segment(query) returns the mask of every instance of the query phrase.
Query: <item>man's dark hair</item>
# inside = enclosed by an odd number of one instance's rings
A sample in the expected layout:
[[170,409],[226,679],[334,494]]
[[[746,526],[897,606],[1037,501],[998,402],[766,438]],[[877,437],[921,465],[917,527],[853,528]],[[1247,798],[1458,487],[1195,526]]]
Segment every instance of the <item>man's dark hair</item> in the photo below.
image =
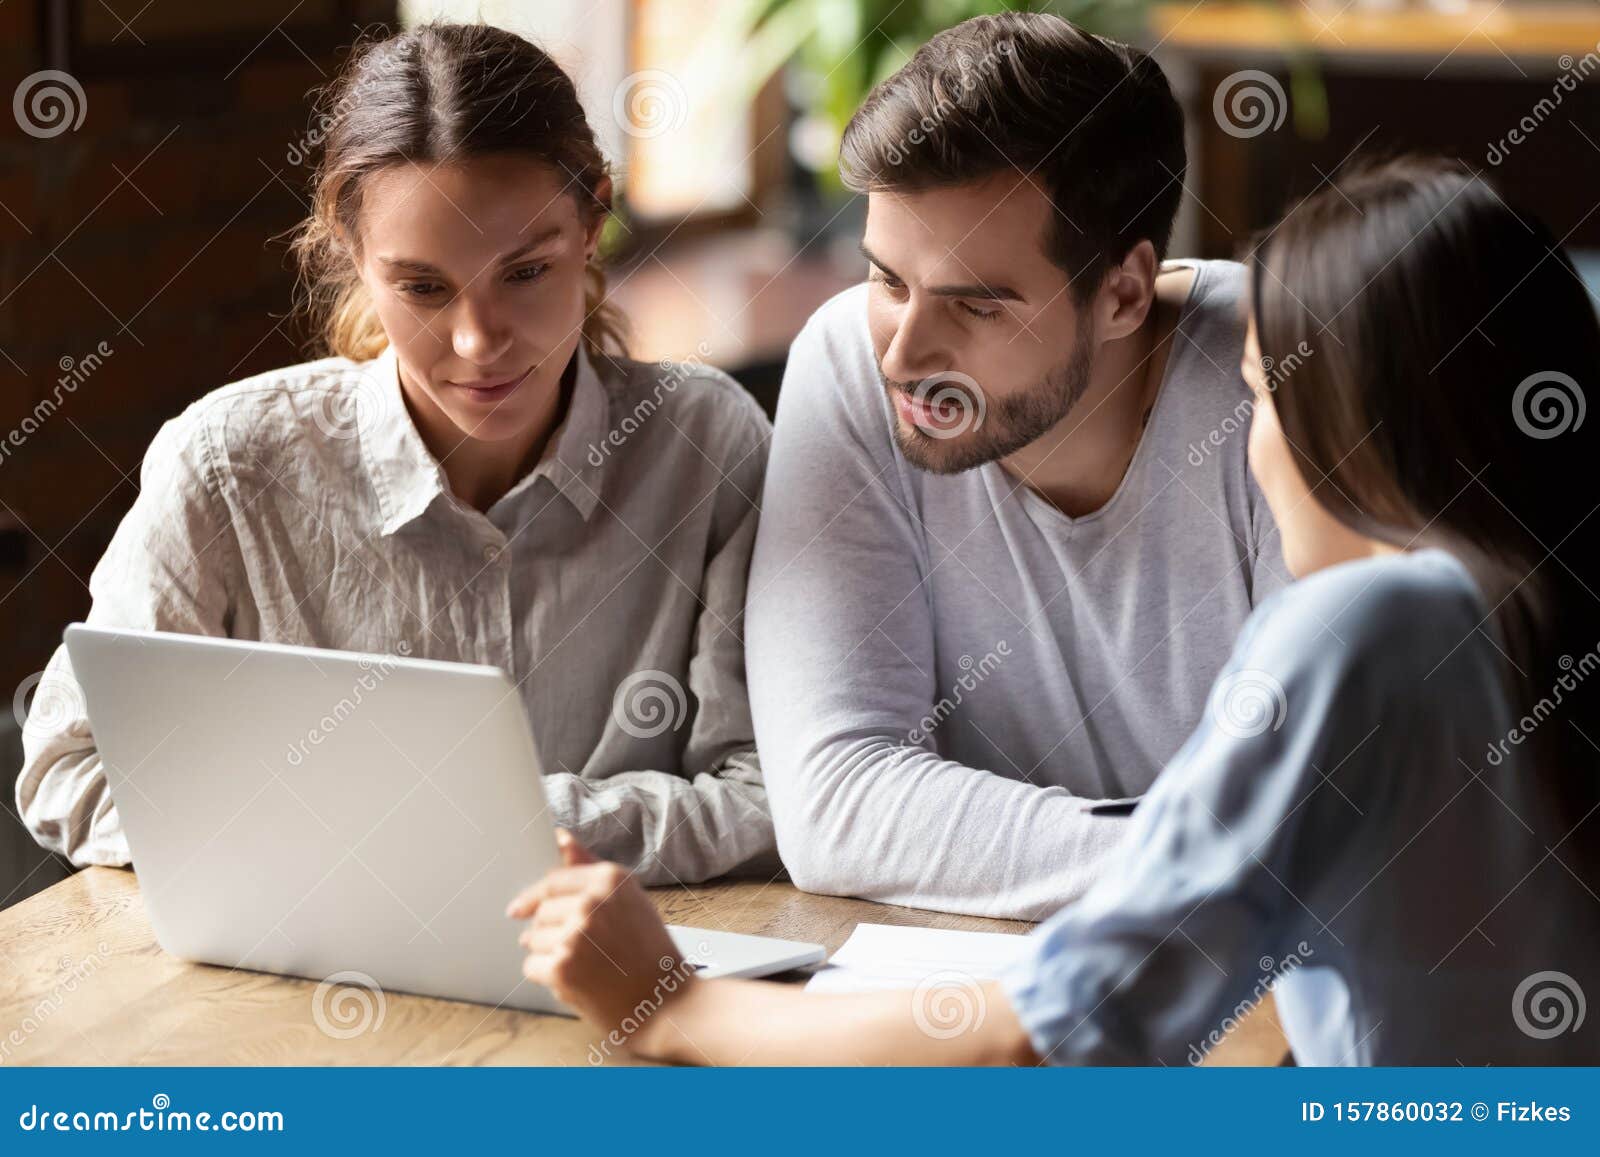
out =
[[1029,174],[1054,204],[1053,219],[1043,239],[1047,255],[1069,275],[1078,301],[1092,295],[1108,267],[1121,261],[1139,240],[1150,239],[1159,259],[1164,258],[1182,193],[1186,161],[1182,112],[1161,69],[1147,54],[1133,47],[1085,32],[1051,14],[1012,12],[971,18],[931,38],[905,66],[874,89],[848,123],[841,144],[840,173],[852,190],[920,191],[979,180],[1011,168]]

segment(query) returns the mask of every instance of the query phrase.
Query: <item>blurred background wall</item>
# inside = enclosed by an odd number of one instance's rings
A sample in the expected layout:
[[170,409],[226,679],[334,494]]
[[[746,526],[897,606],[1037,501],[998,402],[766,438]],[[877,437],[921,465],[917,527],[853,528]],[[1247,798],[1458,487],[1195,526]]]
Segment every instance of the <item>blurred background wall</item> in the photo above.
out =
[[619,212],[607,235],[615,296],[633,317],[637,357],[702,358],[730,370],[771,409],[789,341],[814,307],[865,273],[855,249],[863,207],[841,191],[832,166],[840,130],[859,100],[933,33],[979,11],[1039,6],[1155,50],[1189,108],[1192,155],[1175,254],[1228,257],[1287,205],[1319,186],[1353,155],[1419,147],[1454,154],[1492,175],[1510,195],[1545,217],[1595,278],[1600,224],[1600,9],[1595,0],[1334,0],[1237,3],[1214,0],[1077,0],[1031,5],[965,0],[280,0],[0,0],[0,74],[11,113],[0,116],[0,694],[11,698],[0,714],[0,907],[60,877],[64,868],[35,849],[12,813],[12,787],[30,692],[64,625],[87,611],[87,577],[136,491],[141,453],[158,426],[199,395],[230,381],[317,355],[290,313],[293,279],[282,236],[303,214],[316,137],[311,100],[357,39],[432,17],[494,21],[541,41],[573,74],[620,180]]

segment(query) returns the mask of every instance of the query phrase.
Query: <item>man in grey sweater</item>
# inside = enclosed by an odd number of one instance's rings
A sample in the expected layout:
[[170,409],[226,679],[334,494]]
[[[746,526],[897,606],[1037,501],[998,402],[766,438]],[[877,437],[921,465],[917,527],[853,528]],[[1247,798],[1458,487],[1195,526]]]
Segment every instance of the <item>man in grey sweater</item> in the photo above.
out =
[[[746,641],[753,714],[781,856],[800,888],[946,910],[1038,920],[1084,891],[1125,824],[1089,807],[1143,793],[1206,710],[1206,693],[1251,608],[1287,580],[1270,516],[1247,470],[1241,267],[1228,262],[1162,263],[1185,173],[1182,115],[1158,66],[1140,51],[1083,33],[1055,16],[1013,13],[970,20],[938,36],[869,96],[845,132],[840,171],[869,201],[863,246],[871,277],[822,306],[794,343],[783,385],[749,587]],[[1277,705],[1260,699],[1212,707],[1268,723]]]

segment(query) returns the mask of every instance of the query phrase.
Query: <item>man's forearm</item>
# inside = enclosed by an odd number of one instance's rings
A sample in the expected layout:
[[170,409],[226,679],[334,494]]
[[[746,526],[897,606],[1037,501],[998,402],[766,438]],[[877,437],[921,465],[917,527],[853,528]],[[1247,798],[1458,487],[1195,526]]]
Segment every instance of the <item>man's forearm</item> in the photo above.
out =
[[882,742],[826,752],[826,763],[779,774],[769,759],[768,776],[780,851],[795,883],[804,890],[974,915],[1031,920],[1041,920],[1086,891],[1128,828],[1126,818],[1094,816],[1083,810],[1089,802],[1057,788],[1037,786],[943,760],[931,753]]

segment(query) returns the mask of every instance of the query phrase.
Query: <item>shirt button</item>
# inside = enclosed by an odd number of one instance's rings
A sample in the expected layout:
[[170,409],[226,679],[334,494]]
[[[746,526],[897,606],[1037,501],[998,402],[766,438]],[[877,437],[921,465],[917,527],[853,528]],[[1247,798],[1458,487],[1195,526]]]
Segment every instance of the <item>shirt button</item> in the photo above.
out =
[[491,563],[497,561],[501,553],[501,548],[493,544],[484,545],[482,556],[485,561]]

